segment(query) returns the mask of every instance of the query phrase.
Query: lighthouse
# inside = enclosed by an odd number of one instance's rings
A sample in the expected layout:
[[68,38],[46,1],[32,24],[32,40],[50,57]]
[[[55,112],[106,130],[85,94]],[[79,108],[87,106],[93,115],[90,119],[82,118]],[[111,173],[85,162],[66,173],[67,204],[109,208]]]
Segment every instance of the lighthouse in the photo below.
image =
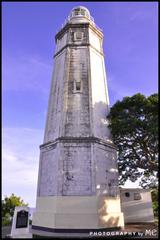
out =
[[62,27],[55,37],[56,45],[53,72],[48,105],[48,110],[45,129],[44,140],[40,148],[39,172],[38,176],[37,193],[36,210],[33,215],[32,228],[50,232],[65,230],[73,230],[102,229],[120,227],[124,226],[123,214],[121,211],[118,181],[117,156],[117,151],[112,141],[108,125],[107,116],[109,112],[109,101],[103,49],[103,32],[95,23],[89,11],[86,7],[79,6],[72,9],[67,19]]

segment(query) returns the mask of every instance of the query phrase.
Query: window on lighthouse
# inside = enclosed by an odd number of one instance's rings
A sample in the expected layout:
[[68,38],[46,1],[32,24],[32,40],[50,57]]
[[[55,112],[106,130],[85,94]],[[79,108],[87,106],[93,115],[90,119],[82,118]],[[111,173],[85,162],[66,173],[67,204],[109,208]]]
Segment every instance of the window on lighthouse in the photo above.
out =
[[82,9],[78,9],[78,8],[74,10],[74,14],[76,15],[80,15],[81,14],[80,11]]
[[74,81],[73,93],[81,93],[82,91],[82,82],[80,81]]
[[76,91],[80,91],[81,89],[81,82],[76,82]]
[[86,14],[84,13],[86,13],[84,9],[78,8],[74,10],[74,15],[77,16],[85,16]]
[[89,15],[85,9],[81,8],[77,8],[73,10],[75,11],[72,12],[72,16],[79,16],[82,17],[80,16],[84,17],[84,16],[89,18]]

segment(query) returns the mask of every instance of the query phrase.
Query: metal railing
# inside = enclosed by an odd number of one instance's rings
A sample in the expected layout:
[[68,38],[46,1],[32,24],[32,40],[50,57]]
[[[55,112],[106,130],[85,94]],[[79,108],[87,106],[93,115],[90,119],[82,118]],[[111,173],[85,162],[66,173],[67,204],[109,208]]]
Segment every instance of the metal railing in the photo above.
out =
[[[102,29],[95,24],[94,19],[91,15],[89,19],[87,16],[81,15],[77,15],[75,16],[68,16],[68,17],[61,26],[62,29],[72,18],[77,17],[77,18],[80,17],[84,17],[88,19],[92,25],[96,27],[98,30],[102,32]],[[58,32],[60,31],[56,31],[56,35]]]

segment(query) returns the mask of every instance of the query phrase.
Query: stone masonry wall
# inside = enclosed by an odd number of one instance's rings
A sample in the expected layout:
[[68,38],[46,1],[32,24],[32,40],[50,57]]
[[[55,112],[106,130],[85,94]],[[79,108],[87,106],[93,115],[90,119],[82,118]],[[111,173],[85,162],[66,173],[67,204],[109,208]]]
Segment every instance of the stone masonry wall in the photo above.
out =
[[46,149],[42,151],[41,152],[40,162],[39,171],[39,177],[38,190],[39,188],[38,195],[41,196],[50,196],[57,195],[57,181],[59,172],[58,169],[58,148],[56,147],[57,148],[47,151]]
[[63,145],[63,170],[62,195],[91,195],[91,176],[92,172],[91,165],[91,144],[87,144],[81,143],[78,144],[74,143],[68,143]]
[[[89,136],[90,134],[90,124],[89,111],[88,78],[88,51],[87,47],[81,47],[77,48],[72,47],[69,51],[70,51],[69,77],[68,82],[68,95],[66,96],[67,100],[67,111],[64,129],[65,127],[64,135],[67,136],[72,136],[76,137],[83,136]],[[76,81],[79,81],[81,85],[81,89],[80,91],[76,91],[75,86]]]
[[[49,141],[53,140],[59,137],[60,134],[61,122],[63,111],[63,107],[62,109],[63,104],[63,100],[64,92],[63,93],[64,86],[65,70],[64,66],[65,64],[66,50],[64,50],[60,55],[56,57],[55,62],[53,75],[52,79],[52,83],[50,93],[48,111],[46,125],[45,133],[44,142],[45,143]],[[63,66],[62,68],[59,66]]]
[[65,196],[78,195],[85,196],[98,194],[103,195],[107,194],[116,196],[117,192],[117,182],[118,176],[116,162],[116,150],[104,144],[93,142],[93,140],[85,140],[83,143],[83,139],[94,137],[105,140],[110,138],[109,132],[107,125],[106,116],[108,112],[108,101],[105,84],[105,70],[102,52],[97,52],[96,47],[88,45],[89,41],[93,44],[98,41],[101,47],[100,40],[97,40],[98,36],[91,34],[88,29],[80,27],[71,27],[62,39],[58,39],[58,48],[56,49],[55,62],[51,88],[43,149],[41,149],[38,188],[38,196],[46,196],[67,195]]
[[116,196],[119,194],[118,191],[118,176],[117,163],[116,161],[117,157],[117,153],[115,149],[110,147],[99,144],[94,144],[94,155],[93,153],[95,163],[96,175],[95,173],[96,177],[95,183],[96,182],[97,193],[103,195],[108,194],[106,195]]

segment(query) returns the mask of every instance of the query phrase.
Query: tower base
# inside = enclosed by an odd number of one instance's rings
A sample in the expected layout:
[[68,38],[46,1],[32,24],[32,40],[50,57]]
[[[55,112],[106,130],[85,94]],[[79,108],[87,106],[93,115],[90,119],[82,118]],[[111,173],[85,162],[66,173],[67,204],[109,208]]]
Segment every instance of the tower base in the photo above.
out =
[[123,214],[120,208],[120,197],[92,196],[52,196],[50,197],[38,197],[37,200],[36,212],[33,215],[33,219],[32,223],[33,229],[41,229],[39,230],[45,229],[49,231],[56,229],[96,229],[109,228],[124,227],[124,221]]

